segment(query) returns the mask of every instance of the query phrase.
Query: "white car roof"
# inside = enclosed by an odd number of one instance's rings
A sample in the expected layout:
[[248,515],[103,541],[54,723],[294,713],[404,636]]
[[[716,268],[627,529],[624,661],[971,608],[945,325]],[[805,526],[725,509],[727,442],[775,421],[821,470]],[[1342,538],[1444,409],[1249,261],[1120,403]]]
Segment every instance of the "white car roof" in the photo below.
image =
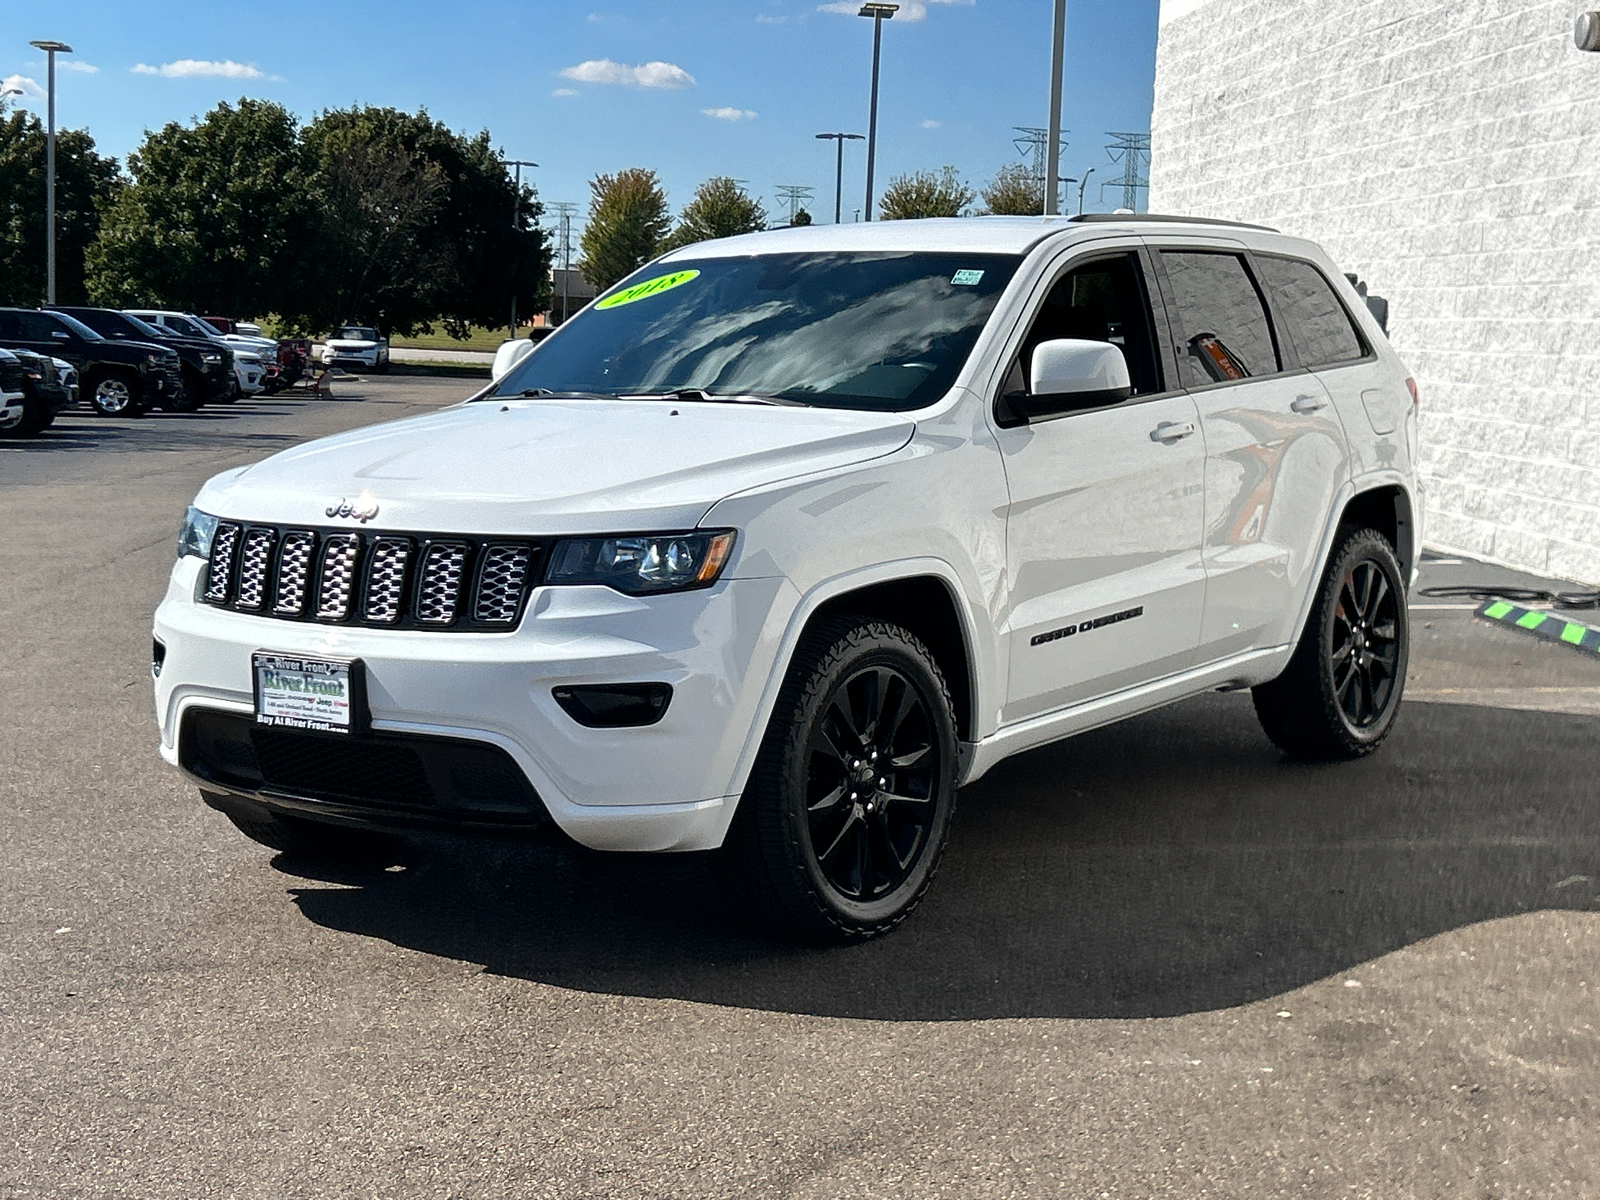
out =
[[830,252],[910,251],[1024,254],[1049,236],[1076,233],[1096,237],[1120,234],[1152,236],[1162,233],[1206,233],[1235,236],[1273,232],[1258,226],[1191,218],[1138,215],[1094,214],[1089,218],[993,216],[867,222],[789,227],[704,242],[682,248],[664,257],[663,261],[792,252]]

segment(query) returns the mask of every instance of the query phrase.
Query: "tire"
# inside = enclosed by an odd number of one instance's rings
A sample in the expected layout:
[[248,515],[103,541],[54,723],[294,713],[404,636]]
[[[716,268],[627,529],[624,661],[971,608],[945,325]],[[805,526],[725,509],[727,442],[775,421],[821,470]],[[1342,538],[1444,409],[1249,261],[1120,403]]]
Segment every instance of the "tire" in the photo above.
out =
[[84,390],[94,411],[101,416],[116,417],[141,417],[145,411],[137,378],[127,371],[109,370],[96,373],[85,381]]
[[373,369],[373,373],[380,374],[388,374],[390,363],[388,359],[375,362]]
[[405,860],[405,840],[398,836],[326,825],[272,812],[259,805],[202,792],[202,799],[223,813],[238,830],[257,843],[292,856],[311,860],[373,866],[386,866]]
[[1318,587],[1304,632],[1286,671],[1274,681],[1252,689],[1258,720],[1271,741],[1291,757],[1315,761],[1350,760],[1371,754],[1391,733],[1400,708],[1409,656],[1409,622],[1402,573],[1392,545],[1376,530],[1342,529]]
[[859,617],[825,619],[804,636],[783,686],[724,853],[744,893],[768,925],[809,940],[850,943],[883,934],[904,920],[920,901],[932,879],[946,843],[955,805],[956,733],[949,690],[933,656],[910,632],[891,623]]
[[5,429],[0,429],[0,438],[14,438],[35,436],[52,423],[54,418],[43,400],[37,397],[30,386],[24,389],[22,402],[23,414],[16,424]]
[[193,413],[205,405],[207,389],[204,377],[197,371],[186,369],[182,373],[183,394],[167,401],[164,406],[169,411],[180,413]]

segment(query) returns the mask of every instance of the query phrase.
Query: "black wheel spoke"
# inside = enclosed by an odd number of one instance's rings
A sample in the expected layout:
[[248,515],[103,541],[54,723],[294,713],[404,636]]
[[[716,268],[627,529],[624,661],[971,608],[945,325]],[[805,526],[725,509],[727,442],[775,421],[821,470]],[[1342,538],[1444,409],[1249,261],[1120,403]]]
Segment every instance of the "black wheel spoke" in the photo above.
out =
[[913,768],[933,754],[934,746],[930,743],[917,749],[893,756],[889,760],[890,766],[896,770],[905,770]]
[[1367,609],[1363,615],[1371,622],[1375,620],[1389,591],[1388,583],[1381,573],[1374,568],[1371,573],[1375,578],[1374,593]]
[[932,804],[932,797],[917,797],[894,792],[880,791],[877,798],[886,804],[895,803],[926,807]]
[[819,800],[808,805],[808,811],[812,813],[818,813],[836,806],[845,796],[848,785],[848,781],[842,782]]
[[846,818],[833,839],[817,856],[819,863],[824,863],[834,855],[858,823],[858,815],[852,811]]

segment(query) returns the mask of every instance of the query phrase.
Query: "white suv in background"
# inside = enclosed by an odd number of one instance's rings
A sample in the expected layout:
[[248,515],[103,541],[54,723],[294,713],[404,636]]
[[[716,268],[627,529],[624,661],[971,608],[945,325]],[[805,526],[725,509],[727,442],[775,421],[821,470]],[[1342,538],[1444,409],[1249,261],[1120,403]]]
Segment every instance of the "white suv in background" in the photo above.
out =
[[187,513],[168,593],[155,616],[155,691],[162,752],[251,838],[294,853],[381,851],[391,831],[435,827],[507,832],[551,821],[587,847],[634,851],[721,850],[765,912],[801,934],[851,939],[887,930],[916,905],[944,847],[957,790],[1012,754],[1211,689],[1251,688],[1266,734],[1290,756],[1336,760],[1370,753],[1393,728],[1407,668],[1406,587],[1420,541],[1416,391],[1376,322],[1329,258],[1314,244],[1242,224],[1124,217],[929,220],[786,229],[689,246],[650,264],[603,295],[467,404],[309,444],[212,478]]

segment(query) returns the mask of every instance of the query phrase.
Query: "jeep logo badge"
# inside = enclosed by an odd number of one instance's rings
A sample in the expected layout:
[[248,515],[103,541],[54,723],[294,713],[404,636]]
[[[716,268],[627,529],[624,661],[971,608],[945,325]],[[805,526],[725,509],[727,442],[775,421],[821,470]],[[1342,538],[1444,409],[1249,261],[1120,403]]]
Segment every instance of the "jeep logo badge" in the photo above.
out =
[[353,504],[344,498],[324,511],[328,518],[352,518],[363,524],[375,518],[379,511],[379,505],[368,495],[364,492]]

